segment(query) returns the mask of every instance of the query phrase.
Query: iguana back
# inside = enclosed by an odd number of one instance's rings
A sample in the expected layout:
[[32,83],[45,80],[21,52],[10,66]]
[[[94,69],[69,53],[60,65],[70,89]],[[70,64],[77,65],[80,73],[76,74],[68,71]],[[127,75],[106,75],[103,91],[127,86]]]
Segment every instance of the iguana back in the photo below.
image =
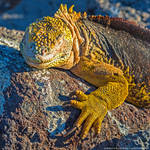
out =
[[[144,81],[146,82],[146,84],[150,85],[150,32],[148,29],[147,31],[147,35],[148,33],[149,37],[142,37],[142,34],[137,35],[136,31],[139,29],[144,30],[143,28],[138,27],[134,32],[130,33],[125,30],[125,28],[126,28],[130,25],[132,26],[133,24],[122,24],[124,27],[123,31],[121,28],[115,29],[109,25],[104,25],[101,23],[94,22],[93,20],[87,19],[81,19],[79,24],[84,24],[84,26],[89,34],[91,45],[90,50],[89,48],[87,54],[96,53],[97,50],[97,56],[99,52],[100,57],[102,56],[103,61],[107,61],[108,64],[111,58],[114,62],[115,67],[123,67],[124,71],[128,66],[132,75],[133,74],[134,74],[136,83],[140,83]],[[94,45],[96,47],[91,47]]]

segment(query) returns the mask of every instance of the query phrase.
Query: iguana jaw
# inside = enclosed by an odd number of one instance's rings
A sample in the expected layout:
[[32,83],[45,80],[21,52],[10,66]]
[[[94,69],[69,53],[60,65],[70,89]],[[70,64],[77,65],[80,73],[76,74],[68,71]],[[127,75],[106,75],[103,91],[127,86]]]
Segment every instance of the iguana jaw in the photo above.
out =
[[[70,57],[71,51],[71,50],[67,52],[61,51],[64,49],[60,47],[58,48],[60,49],[54,49],[51,51],[55,53],[43,54],[45,55],[31,53],[35,50],[33,49],[32,49],[29,42],[28,43],[23,45],[24,46],[22,50],[21,51],[25,60],[27,64],[33,67],[40,69],[48,68],[53,67],[60,67],[64,65],[66,61],[68,61]],[[60,46],[62,46],[61,44]]]
[[[56,55],[56,56],[50,59],[46,59],[43,61],[41,61],[42,56],[39,55],[38,57],[38,54],[36,59],[34,59],[24,54],[24,57],[27,64],[33,67],[40,69],[55,67],[60,67],[64,64],[59,62],[66,62],[66,59],[67,61],[70,55],[65,55],[65,57],[63,57],[63,54]],[[49,56],[48,54],[47,57]]]

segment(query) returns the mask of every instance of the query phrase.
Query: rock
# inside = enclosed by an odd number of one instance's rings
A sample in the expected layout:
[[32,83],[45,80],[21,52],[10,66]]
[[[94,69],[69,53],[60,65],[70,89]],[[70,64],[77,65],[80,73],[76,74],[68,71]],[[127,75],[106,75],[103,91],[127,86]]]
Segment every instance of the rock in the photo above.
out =
[[101,11],[102,15],[108,15],[114,17],[119,17],[130,20],[134,21],[140,25],[144,26],[149,28],[150,22],[150,15],[149,10],[150,12],[149,5],[150,7],[150,2],[149,0],[145,0],[143,4],[143,1],[141,0],[108,0],[102,1],[104,0],[98,0],[100,7],[101,8],[96,10],[99,14],[99,10]]
[[20,3],[21,0],[14,0],[16,1],[12,0],[1,0],[0,3],[0,14],[8,10],[13,8]]
[[[79,115],[80,111],[68,106],[64,105],[65,102],[69,102],[71,98],[72,92],[78,89],[88,93],[96,88],[75,76],[68,71],[53,68],[51,69],[37,70],[26,65],[19,51],[19,43],[23,37],[23,32],[14,30],[9,30],[5,28],[0,28],[0,33],[1,37],[0,44],[0,117],[0,149],[40,149],[93,149],[93,150],[119,147],[121,149],[127,146],[133,145],[134,139],[139,141],[138,146],[146,149],[149,145],[150,138],[150,117],[149,119],[150,109],[139,109],[130,104],[124,103],[123,105],[107,114],[102,124],[102,129],[100,134],[95,136],[92,130],[88,135],[84,141],[79,140],[80,129],[66,137],[62,135],[68,132],[73,125]],[[132,140],[128,145],[123,144],[128,138]]]
[[150,148],[149,142],[150,144],[150,130],[142,130],[144,131],[139,131],[132,134],[127,134],[129,135],[122,137],[124,138],[121,138],[117,144],[117,148],[120,149],[124,148],[123,147],[127,149],[139,149],[143,150],[148,149]]

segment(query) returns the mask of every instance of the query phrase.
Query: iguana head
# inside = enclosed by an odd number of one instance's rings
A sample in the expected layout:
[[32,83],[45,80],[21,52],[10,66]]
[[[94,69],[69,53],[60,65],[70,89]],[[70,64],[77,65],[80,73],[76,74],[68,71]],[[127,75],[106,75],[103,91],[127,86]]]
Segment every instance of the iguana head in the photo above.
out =
[[27,63],[31,66],[38,68],[39,68],[60,67],[64,65],[65,63],[70,57],[73,44],[73,40],[71,32],[66,23],[62,20],[58,18],[50,17],[44,17],[44,18],[38,21],[33,23],[27,28],[23,39],[21,45],[21,52]]

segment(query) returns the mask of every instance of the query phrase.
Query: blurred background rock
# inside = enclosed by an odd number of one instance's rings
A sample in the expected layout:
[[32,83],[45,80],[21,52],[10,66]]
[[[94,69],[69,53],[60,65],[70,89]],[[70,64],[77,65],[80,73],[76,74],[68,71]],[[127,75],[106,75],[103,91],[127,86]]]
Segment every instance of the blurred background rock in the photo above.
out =
[[129,20],[133,20],[139,24],[146,27],[150,28],[150,0],[81,0],[83,1],[75,0],[0,0],[0,26],[2,26],[6,27],[10,29],[25,30],[26,26],[33,22],[38,18],[42,18],[41,17],[50,15],[51,17],[56,12],[59,7],[61,3],[66,4],[67,4],[69,8],[73,3],[75,6],[74,10],[83,12],[85,11],[90,15],[97,15],[99,14],[104,15],[108,15],[114,17],[119,17],[124,18]]

